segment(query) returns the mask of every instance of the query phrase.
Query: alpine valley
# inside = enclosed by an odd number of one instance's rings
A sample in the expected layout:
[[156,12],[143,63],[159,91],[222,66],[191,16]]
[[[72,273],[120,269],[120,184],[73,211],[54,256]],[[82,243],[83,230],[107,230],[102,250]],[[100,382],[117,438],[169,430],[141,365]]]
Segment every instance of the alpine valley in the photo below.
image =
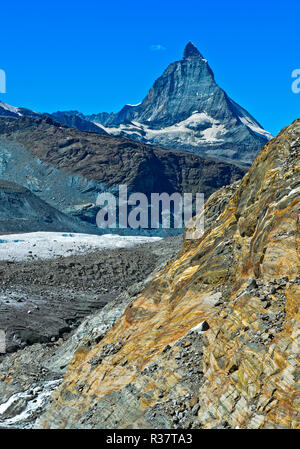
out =
[[[46,115],[37,118],[26,116],[0,116],[0,179],[10,182],[17,182],[57,211],[69,216],[73,221],[65,222],[65,231],[73,232],[75,228],[74,219],[77,223],[76,228],[81,232],[103,233],[104,231],[96,227],[96,216],[99,209],[96,204],[98,194],[104,192],[116,193],[120,185],[126,185],[129,193],[141,192],[150,198],[152,192],[173,194],[175,192],[182,193],[204,193],[206,198],[217,189],[241,178],[246,170],[227,162],[208,160],[198,155],[157,148],[119,136],[83,131],[62,125]],[[128,229],[116,231],[128,234],[144,234],[165,236],[174,233],[180,233],[184,229]],[[2,216],[2,226],[0,232],[22,231],[21,221],[17,218],[22,215],[15,202],[15,230],[12,221],[12,215],[7,222]],[[27,232],[25,221],[23,230]],[[45,226],[41,230],[48,230]]]
[[[0,352],[0,429],[108,429],[106,444],[139,444],[140,436],[118,434],[115,429],[296,429],[300,427],[298,387],[300,271],[300,118],[285,128],[274,138],[243,108],[230,98],[217,84],[208,62],[190,41],[181,60],[171,63],[138,106],[126,104],[120,112],[85,115],[74,110],[42,113],[0,102]],[[179,229],[148,228],[100,229],[96,224],[98,193],[115,194],[121,185],[127,185],[128,194],[140,193],[150,200],[152,193],[204,193],[206,207]],[[174,432],[172,443],[189,443],[188,434]],[[204,219],[204,231],[199,233],[198,223]]]
[[[0,365],[0,426],[26,428],[83,428],[220,429],[237,428],[258,429],[299,428],[299,405],[297,393],[297,359],[299,355],[300,243],[299,211],[300,197],[300,120],[296,120],[265,147],[242,180],[222,188],[211,195],[205,206],[206,228],[204,235],[181,243],[177,237],[126,250],[108,251],[75,259],[70,256],[63,260],[25,263],[19,262],[14,266],[3,264],[0,268],[3,281],[1,320],[12,328],[13,318],[20,307],[31,310],[31,319],[13,329],[21,349],[4,356]],[[41,333],[40,319],[50,319],[48,301],[41,300],[37,293],[40,288],[49,292],[42,298],[51,298],[51,312],[61,324],[52,327],[53,337]],[[97,300],[99,309],[84,319],[86,313],[96,307]],[[187,227],[193,233],[196,218]],[[97,278],[97,291],[92,285]],[[38,283],[32,286],[32,279]]]

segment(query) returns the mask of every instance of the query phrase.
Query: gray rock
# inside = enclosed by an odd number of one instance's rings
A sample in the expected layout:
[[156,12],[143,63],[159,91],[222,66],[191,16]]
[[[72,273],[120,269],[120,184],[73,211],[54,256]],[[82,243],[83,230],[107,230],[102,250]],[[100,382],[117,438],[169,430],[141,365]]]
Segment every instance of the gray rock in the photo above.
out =
[[196,416],[197,415],[200,408],[199,404],[195,404],[192,409],[192,414]]
[[[228,97],[226,93],[216,84],[212,70],[207,61],[190,41],[185,48],[183,58],[169,65],[160,78],[157,79],[141,104],[135,106],[127,105],[117,114],[102,113],[84,117],[84,119],[100,123],[105,126],[109,133],[109,127],[117,128],[122,124],[119,134],[125,135],[136,140],[153,144],[220,158],[227,158],[234,162],[241,161],[249,164],[271,136],[266,133],[258,122],[244,109]],[[220,132],[216,132],[216,140],[212,142],[204,136],[214,128],[220,126]],[[181,134],[169,132],[168,126],[180,125]],[[133,126],[132,121],[138,122],[138,126]],[[225,130],[225,134],[221,132],[221,128]]]

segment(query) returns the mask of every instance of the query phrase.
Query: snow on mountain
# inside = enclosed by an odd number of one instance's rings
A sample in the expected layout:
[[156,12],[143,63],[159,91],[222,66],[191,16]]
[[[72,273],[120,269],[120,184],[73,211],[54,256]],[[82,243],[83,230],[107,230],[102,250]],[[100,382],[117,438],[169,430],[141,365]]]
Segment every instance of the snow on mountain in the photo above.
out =
[[11,106],[7,104],[0,101],[0,115],[4,115],[4,111],[5,111],[11,115],[18,116],[22,116],[22,114],[19,109],[19,108]]
[[249,128],[254,132],[257,134],[264,136],[269,140],[270,140],[274,137],[268,131],[264,130],[262,126],[243,108],[235,102],[232,100],[230,100],[238,112],[238,116],[241,121]]
[[189,117],[183,121],[162,129],[152,129],[147,125],[134,121],[127,124],[120,124],[119,127],[105,127],[99,123],[96,123],[97,125],[112,135],[119,135],[123,132],[133,139],[135,137],[131,134],[140,134],[141,140],[146,139],[155,145],[165,143],[166,145],[169,140],[181,141],[193,145],[197,145],[203,143],[207,143],[222,142],[222,137],[227,131],[225,126],[205,113],[199,113],[196,111]]
[[[229,97],[224,90],[219,87],[215,80],[214,74],[207,61],[190,41],[186,46],[182,60],[171,63],[163,73],[155,82],[142,102],[137,104],[127,104],[117,113],[108,113],[104,112],[87,116],[77,111],[65,111],[51,114],[55,120],[65,125],[77,128],[81,130],[120,135],[145,143],[181,151],[195,153],[205,157],[211,157],[232,162],[250,165],[257,154],[272,137],[248,112]],[[17,117],[22,115],[37,116],[42,115],[22,108],[15,108],[0,102],[0,115],[11,115]]]
[[256,155],[272,137],[247,111],[232,100],[228,96],[216,83],[212,69],[196,47],[190,41],[185,48],[183,58],[169,65],[162,75],[155,82],[145,98],[139,105],[125,105],[119,113],[101,113],[86,117],[110,134],[121,135],[143,142],[179,150],[191,152],[210,157],[225,158],[235,161],[250,164]]
[[10,116],[18,118],[25,116],[36,118],[40,117],[44,114],[38,113],[36,112],[26,108],[20,107],[15,107],[7,104],[3,102],[0,102],[0,116]]

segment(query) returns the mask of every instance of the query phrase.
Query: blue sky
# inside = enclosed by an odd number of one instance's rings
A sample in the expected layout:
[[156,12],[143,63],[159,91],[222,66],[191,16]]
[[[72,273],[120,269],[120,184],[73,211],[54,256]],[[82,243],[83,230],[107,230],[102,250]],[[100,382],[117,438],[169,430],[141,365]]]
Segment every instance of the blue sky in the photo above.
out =
[[268,130],[274,134],[300,116],[300,94],[294,94],[291,89],[292,79],[291,74],[294,69],[300,68],[300,35],[299,30],[300,2],[287,0],[283,2],[265,0],[239,1],[166,0],[138,1],[53,0],[49,2],[17,0],[13,2],[1,2],[0,53],[0,68],[7,72],[7,93],[0,95],[1,100],[16,106],[22,106],[39,111],[53,112],[57,110],[76,109],[86,113],[119,111],[125,103],[135,104],[142,100],[155,80],[170,63],[181,58],[185,44],[190,40],[196,45],[212,67],[217,82],[232,98],[244,107]]

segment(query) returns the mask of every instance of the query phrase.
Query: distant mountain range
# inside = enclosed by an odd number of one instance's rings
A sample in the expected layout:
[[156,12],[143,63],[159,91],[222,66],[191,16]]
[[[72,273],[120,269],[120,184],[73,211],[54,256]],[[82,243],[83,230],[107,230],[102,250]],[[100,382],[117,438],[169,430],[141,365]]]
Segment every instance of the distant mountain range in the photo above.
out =
[[190,41],[185,48],[183,58],[169,65],[162,75],[156,81],[142,102],[136,105],[126,104],[119,113],[108,113],[104,112],[91,115],[85,115],[77,111],[59,111],[52,114],[42,114],[23,108],[16,108],[0,102],[0,115],[8,115],[13,117],[28,116],[36,118],[46,115],[50,116],[59,123],[85,131],[89,131],[104,134],[119,135],[158,147],[194,153],[206,157],[249,166],[257,154],[272,137],[247,111],[230,98],[216,83],[213,72],[207,61]]
[[[97,195],[102,192],[117,192],[119,184],[128,185],[128,193],[140,192],[146,194],[149,199],[152,193],[201,192],[207,197],[219,188],[242,177],[245,170],[232,164],[208,160],[196,155],[160,149],[119,136],[82,131],[63,125],[46,116],[39,118],[24,116],[1,116],[0,121],[0,179],[11,182],[16,182],[30,191],[50,206],[74,219],[94,232],[100,232],[96,227],[96,215],[99,209],[96,205]],[[0,232],[13,231],[11,226],[2,221]],[[74,230],[74,222],[65,223],[65,231]],[[153,235],[168,235],[170,230],[157,230]],[[138,233],[148,234],[148,230],[138,230]],[[8,111],[17,115],[18,111]],[[124,234],[132,233],[125,229]]]
[[[96,198],[101,191],[117,191],[119,184],[128,185],[128,193],[143,192],[150,198],[151,193],[198,192],[204,193],[206,198],[219,188],[241,178],[256,155],[271,137],[248,112],[232,100],[215,82],[213,73],[207,62],[192,43],[187,43],[182,59],[169,65],[161,77],[156,81],[144,100],[138,105],[127,105],[118,113],[102,113],[88,116],[76,111],[61,111],[51,114],[35,112],[25,108],[11,106],[0,102],[0,181],[16,182],[31,192],[15,193],[19,202],[31,193],[46,204],[43,208],[54,208],[57,213],[53,213],[57,227],[44,223],[42,218],[36,229],[60,230],[59,220],[69,230],[77,229],[77,222],[92,232],[99,232],[94,221],[97,213]],[[0,232],[13,231],[13,224],[2,220]],[[15,225],[18,231],[21,221],[16,221]],[[72,219],[67,221],[60,213]],[[38,204],[31,196],[32,204]],[[28,222],[23,230],[28,230]]]
[[84,119],[77,111],[61,112],[57,112],[52,114],[35,112],[26,108],[16,107],[11,106],[0,101],[0,117],[10,117],[19,118],[24,116],[27,117],[37,118],[50,117],[57,122],[70,127],[76,128],[80,130],[94,132],[101,134],[107,134],[106,131],[92,122]]

